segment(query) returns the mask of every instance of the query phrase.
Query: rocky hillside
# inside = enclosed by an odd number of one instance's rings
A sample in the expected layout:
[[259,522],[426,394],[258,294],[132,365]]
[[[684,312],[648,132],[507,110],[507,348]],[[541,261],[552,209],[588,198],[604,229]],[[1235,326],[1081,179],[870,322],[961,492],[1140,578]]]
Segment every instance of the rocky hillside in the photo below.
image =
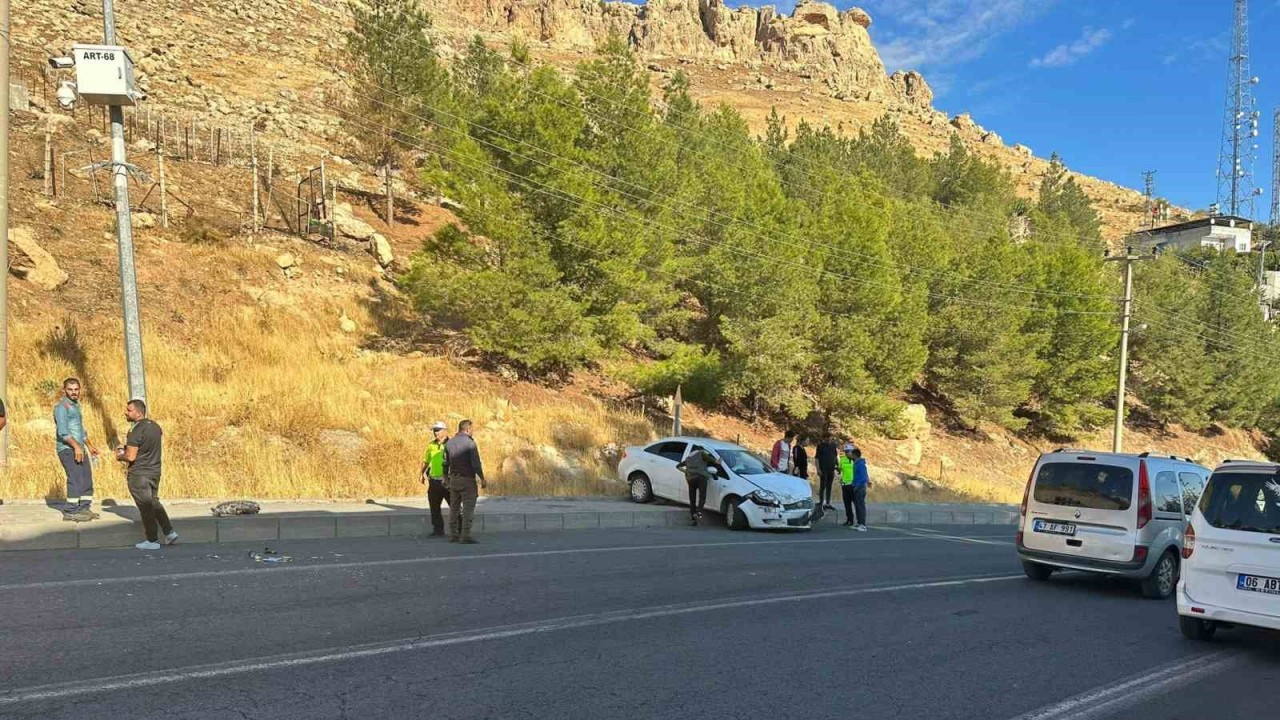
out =
[[[570,67],[612,34],[627,39],[652,74],[655,92],[677,68],[691,76],[693,97],[707,104],[731,104],[759,131],[774,106],[792,123],[805,120],[853,133],[886,113],[895,119],[924,155],[944,149],[952,133],[1009,169],[1023,194],[1033,194],[1049,164],[1025,145],[1011,144],[967,115],[951,117],[933,107],[933,94],[925,78],[913,71],[888,75],[867,31],[874,19],[861,9],[838,10],[826,3],[801,1],[789,17],[770,7],[729,9],[721,0],[651,0],[643,5],[583,0],[423,0],[435,17],[441,54],[447,59],[476,33],[495,46],[520,38],[539,60]],[[117,6],[120,39],[132,49],[153,109],[229,124],[255,125],[265,138],[277,137],[325,154],[342,152],[341,128],[334,114],[323,110],[344,93],[339,63],[349,17],[344,0],[139,0]],[[100,7],[84,0],[30,0],[13,12],[18,69],[36,78],[45,57],[78,41],[95,41],[101,34]],[[1106,236],[1114,240],[1138,225],[1144,203],[1139,193],[1099,179],[1076,176],[1101,211]]]

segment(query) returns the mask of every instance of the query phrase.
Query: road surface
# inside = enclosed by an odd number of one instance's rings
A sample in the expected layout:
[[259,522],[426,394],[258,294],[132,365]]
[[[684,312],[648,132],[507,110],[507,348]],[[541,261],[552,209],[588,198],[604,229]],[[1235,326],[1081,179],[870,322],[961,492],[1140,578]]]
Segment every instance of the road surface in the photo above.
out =
[[1274,718],[1280,671],[1280,643],[1271,635],[1231,631],[1209,646],[1182,640],[1173,603],[1145,601],[1127,584],[1074,575],[1035,585],[1021,576],[1008,529],[980,526],[852,532],[830,525],[800,535],[730,533],[719,527],[487,535],[474,547],[434,540],[346,539],[272,544],[292,562],[256,563],[246,553],[261,546],[181,545],[151,554],[128,550],[14,552],[0,558],[0,718],[306,719],[339,718],[919,718],[940,719]]

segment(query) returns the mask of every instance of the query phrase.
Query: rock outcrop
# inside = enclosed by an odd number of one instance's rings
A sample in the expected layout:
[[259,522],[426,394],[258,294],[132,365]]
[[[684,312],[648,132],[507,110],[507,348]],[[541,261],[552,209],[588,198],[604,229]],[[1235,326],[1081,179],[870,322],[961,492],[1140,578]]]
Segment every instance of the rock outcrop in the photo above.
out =
[[475,30],[478,26],[486,31],[507,33],[563,50],[592,51],[612,35],[624,39],[642,55],[651,60],[666,58],[767,66],[794,72],[803,72],[828,86],[832,92],[859,99],[927,106],[933,95],[917,73],[904,82],[891,82],[867,31],[873,19],[859,7],[841,11],[826,2],[800,0],[791,16],[779,13],[771,6],[728,8],[723,0],[649,0],[644,4],[582,0],[423,0],[443,30]]
[[37,243],[32,232],[28,228],[16,227],[8,231],[10,245],[20,253],[11,264],[10,272],[46,290],[53,291],[68,281],[69,274],[61,268],[54,257]]

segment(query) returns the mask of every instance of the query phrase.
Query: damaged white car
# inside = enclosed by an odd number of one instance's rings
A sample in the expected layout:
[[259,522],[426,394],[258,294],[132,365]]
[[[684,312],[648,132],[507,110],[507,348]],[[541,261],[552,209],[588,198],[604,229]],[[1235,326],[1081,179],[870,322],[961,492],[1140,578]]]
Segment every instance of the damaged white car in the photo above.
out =
[[773,471],[763,460],[740,446],[707,438],[669,437],[642,447],[628,447],[624,451],[618,467],[619,477],[628,483],[632,500],[643,504],[661,498],[683,504],[688,503],[688,490],[684,475],[676,466],[694,449],[700,447],[715,455],[727,472],[715,475],[708,484],[706,508],[724,515],[728,529],[810,529],[814,511],[811,487],[806,479]]

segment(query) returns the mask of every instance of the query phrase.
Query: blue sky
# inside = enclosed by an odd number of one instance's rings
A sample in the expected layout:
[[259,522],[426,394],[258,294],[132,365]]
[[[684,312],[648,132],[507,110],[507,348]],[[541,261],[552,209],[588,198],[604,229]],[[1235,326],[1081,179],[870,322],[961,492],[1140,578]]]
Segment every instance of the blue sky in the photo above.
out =
[[[1072,169],[1132,187],[1141,187],[1143,170],[1156,169],[1157,193],[1184,207],[1205,208],[1216,198],[1215,171],[1220,144],[1233,7],[1232,0],[837,0],[837,7],[861,6],[874,18],[870,32],[889,70],[919,69],[936,91],[935,107],[952,114],[969,111],[982,126],[999,133],[1009,143],[1024,143],[1043,156],[1058,150]],[[1272,115],[1280,100],[1280,43],[1265,39],[1280,37],[1280,0],[1251,0],[1250,11],[1252,73],[1262,80],[1254,90],[1263,116],[1254,183],[1265,189],[1256,214],[1264,220],[1270,205]],[[794,2],[783,2],[780,8],[789,11]]]

